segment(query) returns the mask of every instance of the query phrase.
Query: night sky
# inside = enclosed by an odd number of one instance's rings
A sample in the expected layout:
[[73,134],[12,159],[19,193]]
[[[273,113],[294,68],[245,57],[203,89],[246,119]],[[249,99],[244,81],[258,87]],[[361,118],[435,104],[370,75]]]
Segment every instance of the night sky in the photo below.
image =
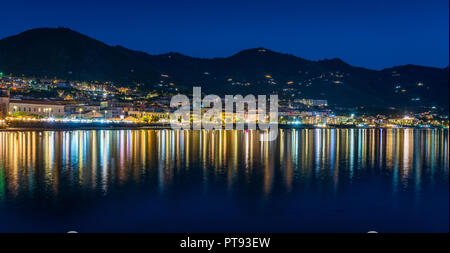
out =
[[75,30],[111,45],[119,45],[153,54],[166,53],[172,51],[198,57],[220,57],[229,56],[243,49],[263,47],[313,60],[338,57],[353,65],[377,69],[404,64],[415,64],[442,67],[449,66],[449,0],[406,1],[370,0],[336,0],[294,1],[279,0],[265,1],[208,0],[200,1],[195,0],[125,1],[88,1],[84,0],[70,1],[40,1],[4,0],[0,6],[0,38],[16,34],[31,28],[63,26]]

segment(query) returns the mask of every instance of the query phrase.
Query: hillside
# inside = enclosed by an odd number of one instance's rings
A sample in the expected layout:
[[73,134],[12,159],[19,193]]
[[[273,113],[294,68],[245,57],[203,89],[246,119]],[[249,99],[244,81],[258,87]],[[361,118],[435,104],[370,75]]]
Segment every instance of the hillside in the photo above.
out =
[[345,105],[439,105],[448,107],[448,91],[449,83],[448,68],[443,69],[410,65],[394,67],[378,71],[352,66],[337,58],[318,61],[312,61],[291,55],[279,53],[263,48],[259,48],[244,50],[229,57],[206,59],[190,57],[177,53],[171,53],[160,55],[151,55],[117,46],[111,46],[66,28],[45,28],[31,30],[0,40],[0,71],[6,74],[42,77],[55,77],[73,80],[108,80],[123,83],[141,82],[150,88],[159,83],[173,83],[177,85],[189,87],[196,85],[202,86],[204,92],[223,94],[249,93],[264,94],[275,92],[285,97],[328,99],[330,104]]

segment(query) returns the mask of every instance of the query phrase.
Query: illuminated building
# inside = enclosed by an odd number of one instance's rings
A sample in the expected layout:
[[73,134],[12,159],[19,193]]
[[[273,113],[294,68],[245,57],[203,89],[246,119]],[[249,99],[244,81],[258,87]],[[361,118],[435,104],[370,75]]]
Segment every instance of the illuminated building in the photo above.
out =
[[148,111],[128,111],[128,116],[130,116],[141,120],[146,117],[149,119],[156,118],[160,120],[168,120],[170,117],[170,113],[166,112]]
[[1,120],[5,119],[8,113],[9,103],[9,91],[7,90],[0,90],[0,120]]
[[10,114],[18,112],[22,112],[30,114],[39,115],[43,117],[55,117],[64,116],[65,112],[64,108],[65,108],[64,104],[56,102],[43,101],[33,100],[10,100],[9,105],[9,110]]

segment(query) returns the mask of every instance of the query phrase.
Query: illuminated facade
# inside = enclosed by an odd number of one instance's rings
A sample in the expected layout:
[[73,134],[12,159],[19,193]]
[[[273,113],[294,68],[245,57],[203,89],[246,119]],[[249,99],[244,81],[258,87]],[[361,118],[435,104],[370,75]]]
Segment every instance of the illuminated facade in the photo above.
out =
[[0,120],[1,120],[5,119],[8,113],[9,103],[9,91],[6,91],[0,90]]
[[59,103],[55,102],[42,101],[26,100],[10,100],[9,105],[9,112],[10,114],[18,112],[23,112],[29,114],[39,115],[43,117],[61,117],[65,115],[64,104]]
[[152,118],[157,118],[160,120],[168,120],[170,117],[170,113],[166,112],[159,112],[137,111],[128,111],[128,116],[134,117],[138,119],[141,119],[145,117]]

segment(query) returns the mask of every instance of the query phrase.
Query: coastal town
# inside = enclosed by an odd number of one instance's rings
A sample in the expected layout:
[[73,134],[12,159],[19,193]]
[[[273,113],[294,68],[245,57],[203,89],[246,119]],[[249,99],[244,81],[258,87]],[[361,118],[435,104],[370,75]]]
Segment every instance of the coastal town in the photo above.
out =
[[[450,132],[449,0],[313,1],[292,0],[270,1],[214,1],[158,0],[94,1],[17,0],[1,2],[0,30],[0,241],[4,249],[9,241],[14,250],[23,245],[60,250],[68,247],[85,251],[93,247],[118,249],[181,252],[296,252],[311,246],[315,251],[332,246],[334,250],[365,249],[352,244],[360,237],[368,247],[390,248],[397,240],[399,248],[425,246],[430,249],[439,241],[446,241],[450,226],[449,206]],[[61,241],[64,247],[54,247],[53,241]]]
[[[159,83],[149,90],[140,89],[140,84],[121,84],[100,81],[80,82],[55,79],[49,79],[5,76],[0,72],[0,127],[5,128],[19,125],[45,122],[70,123],[100,123],[136,125],[142,126],[163,125],[170,125],[170,114],[177,108],[170,108],[171,97],[179,93],[179,88],[170,83]],[[321,99],[295,97],[297,98],[280,98],[279,103],[278,124],[294,127],[306,126],[311,127],[413,127],[428,128],[433,127],[448,128],[449,124],[448,115],[443,115],[434,106],[418,112],[411,112],[392,109],[392,113],[378,112],[366,112],[365,108],[349,107],[341,107],[334,105],[329,105],[327,100]],[[229,116],[233,121],[240,120],[236,115],[227,115],[223,112],[223,120]],[[249,124],[250,118],[245,117],[245,122]]]

